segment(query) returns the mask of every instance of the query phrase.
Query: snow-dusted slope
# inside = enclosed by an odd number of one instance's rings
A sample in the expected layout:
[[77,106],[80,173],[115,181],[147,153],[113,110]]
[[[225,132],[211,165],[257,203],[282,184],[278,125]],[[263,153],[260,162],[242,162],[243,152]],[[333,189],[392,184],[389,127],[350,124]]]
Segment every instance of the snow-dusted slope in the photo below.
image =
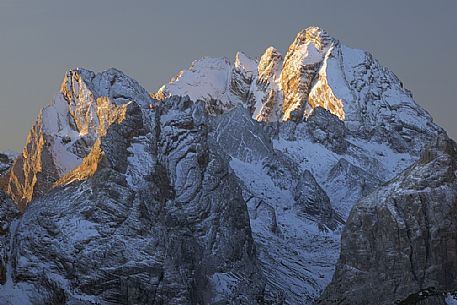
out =
[[163,87],[159,90],[159,94],[166,95],[170,95],[170,91],[174,95],[188,95],[192,100],[203,99],[208,99],[229,100],[228,82],[230,78],[231,70],[230,62],[224,58],[205,58],[194,61],[189,69],[181,71],[178,75],[173,78],[169,86]]

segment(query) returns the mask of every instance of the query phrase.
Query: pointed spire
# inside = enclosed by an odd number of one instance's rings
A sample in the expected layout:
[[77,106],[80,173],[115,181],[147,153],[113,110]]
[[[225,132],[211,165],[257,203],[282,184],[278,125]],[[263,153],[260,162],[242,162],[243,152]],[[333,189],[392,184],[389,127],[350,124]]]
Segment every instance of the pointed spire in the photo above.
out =
[[323,29],[319,27],[315,26],[311,26],[299,32],[296,37],[292,45],[300,45],[311,42],[315,45],[317,49],[321,50],[325,48],[331,44],[337,41],[336,39],[332,37]]

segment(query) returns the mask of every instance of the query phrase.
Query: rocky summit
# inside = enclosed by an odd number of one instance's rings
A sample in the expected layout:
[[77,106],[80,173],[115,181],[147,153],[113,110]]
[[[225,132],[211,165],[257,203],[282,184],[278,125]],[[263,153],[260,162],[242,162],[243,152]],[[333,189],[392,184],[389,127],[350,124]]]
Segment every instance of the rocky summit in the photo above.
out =
[[284,56],[273,46],[254,59],[239,51],[233,62],[225,58],[205,58],[195,61],[155,92],[147,92],[139,83],[114,68],[97,74],[80,68],[67,72],[53,102],[41,111],[20,155],[0,153],[0,305],[93,304],[418,304],[439,305],[452,304],[457,287],[457,241],[456,212],[457,146],[418,104],[396,76],[366,52],[348,47],[319,27],[311,27],[299,32]]

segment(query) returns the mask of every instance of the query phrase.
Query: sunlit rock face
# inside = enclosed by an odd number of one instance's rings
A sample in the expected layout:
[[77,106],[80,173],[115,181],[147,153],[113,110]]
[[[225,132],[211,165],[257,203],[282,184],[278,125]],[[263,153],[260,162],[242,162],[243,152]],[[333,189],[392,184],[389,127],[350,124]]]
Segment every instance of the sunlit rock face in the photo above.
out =
[[127,103],[134,101],[143,107],[154,103],[147,92],[135,81],[117,70],[113,69],[97,74],[83,69],[71,70],[66,74],[59,93],[55,97],[52,104],[41,111],[36,123],[28,135],[26,145],[21,154],[15,161],[11,169],[7,174],[5,190],[22,210],[34,198],[42,195],[51,188],[55,181],[62,177],[79,165],[92,148],[98,137],[103,136],[110,125],[115,122],[121,120]]
[[[308,112],[319,106],[328,109],[329,100],[319,99],[313,99],[313,104],[309,99],[310,93],[314,86],[316,81],[320,80],[318,75],[326,54],[333,45],[333,40],[323,30],[313,27],[300,32],[297,36],[287,52],[281,74],[281,87],[284,93],[283,109],[282,120],[303,120],[305,109],[308,108]],[[339,119],[344,119],[344,110],[341,110],[342,114]],[[322,76],[322,80],[326,80],[325,71]],[[341,114],[336,111],[334,114]]]
[[17,213],[8,218],[7,243],[3,257],[4,285],[0,285],[0,305],[19,295],[24,304],[312,304],[331,281],[339,255],[341,233],[354,205],[373,192],[377,192],[417,161],[426,146],[445,133],[414,100],[395,75],[365,52],[348,48],[320,28],[312,27],[299,32],[285,56],[271,46],[257,59],[238,52],[233,64],[225,58],[205,58],[198,60],[155,93],[149,94],[136,82],[115,68],[96,74],[82,69],[69,71],[53,103],[42,111],[20,156],[1,167],[0,184],[24,213],[16,222]]
[[271,47],[264,52],[260,59],[257,71],[258,72],[253,95],[255,108],[254,109],[253,118],[259,121],[267,121],[265,122],[277,121],[281,115],[281,103],[277,102],[281,99],[277,96],[281,94],[279,88],[280,70],[282,65],[283,57],[275,48]]

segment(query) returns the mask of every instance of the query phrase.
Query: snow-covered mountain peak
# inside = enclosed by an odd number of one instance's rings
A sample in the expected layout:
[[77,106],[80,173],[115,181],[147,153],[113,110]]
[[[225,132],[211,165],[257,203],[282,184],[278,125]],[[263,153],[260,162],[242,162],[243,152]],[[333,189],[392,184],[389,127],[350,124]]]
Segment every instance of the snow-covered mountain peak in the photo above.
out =
[[[308,96],[318,75],[319,69],[323,64],[326,57],[337,41],[329,36],[325,31],[317,27],[310,27],[299,32],[289,48],[285,57],[274,47],[267,48],[258,61],[250,58],[242,52],[237,52],[233,66],[225,59],[214,59],[204,58],[194,62],[188,70],[181,71],[170,83],[163,86],[155,95],[161,99],[174,95],[183,96],[187,95],[194,100],[200,99],[209,101],[212,113],[219,113],[232,108],[240,103],[251,110],[252,117],[259,121],[302,120],[309,115],[316,106],[323,107],[343,119],[342,101],[334,108],[335,101],[325,102],[314,102],[312,106],[307,102]],[[321,77],[325,77],[325,73],[322,73]],[[216,110],[218,104],[220,109]]]
[[257,72],[257,68],[258,64],[257,60],[251,58],[244,53],[239,51],[236,54],[235,59],[234,66],[236,70],[241,71],[239,72],[243,74],[248,78],[252,78],[255,74]]
[[227,92],[227,84],[231,71],[231,65],[229,60],[225,58],[217,58],[205,57],[201,59],[193,62],[189,69],[180,71],[171,81],[169,85],[161,87],[157,94],[158,97],[162,99],[175,95],[183,96],[188,95],[192,100],[205,99],[212,99],[225,100]]
[[291,121],[300,122],[306,120],[317,107],[324,108],[344,122],[347,128],[370,138],[377,133],[390,134],[399,149],[408,146],[408,141],[415,142],[409,135],[405,137],[399,133],[410,134],[410,130],[428,129],[433,132],[437,130],[429,114],[415,103],[409,91],[405,89],[399,79],[388,69],[384,67],[367,52],[350,48],[341,43],[319,27],[309,27],[299,32],[284,57],[274,48],[268,48],[258,61],[251,59],[243,53],[238,53],[233,65],[226,59],[204,59],[194,62],[190,69],[182,71],[178,76],[159,90],[163,98],[174,95],[183,96],[187,95],[193,100],[199,99],[205,101],[210,114],[220,114],[240,105],[248,109],[255,120],[264,122]]
[[61,92],[65,95],[67,99],[72,99],[71,95],[77,97],[81,96],[78,102],[95,100],[99,97],[107,97],[117,104],[124,104],[130,101],[134,101],[141,106],[147,106],[154,103],[149,94],[136,80],[126,75],[120,70],[113,68],[97,73],[82,68],[78,68],[73,70],[68,71],[61,86]]
[[22,208],[35,197],[40,195],[50,189],[56,180],[62,177],[81,164],[82,160],[88,155],[98,138],[105,135],[110,125],[121,121],[128,105],[135,102],[139,107],[146,109],[156,104],[147,91],[138,84],[138,82],[114,68],[98,73],[79,68],[67,72],[61,85],[60,90],[55,96],[51,104],[42,110],[35,125],[30,132],[27,139],[27,143],[21,155],[17,158],[8,174],[5,190]]
[[12,164],[14,160],[18,156],[17,153],[11,152],[0,152],[0,180],[1,180],[1,176],[5,171],[9,169]]

